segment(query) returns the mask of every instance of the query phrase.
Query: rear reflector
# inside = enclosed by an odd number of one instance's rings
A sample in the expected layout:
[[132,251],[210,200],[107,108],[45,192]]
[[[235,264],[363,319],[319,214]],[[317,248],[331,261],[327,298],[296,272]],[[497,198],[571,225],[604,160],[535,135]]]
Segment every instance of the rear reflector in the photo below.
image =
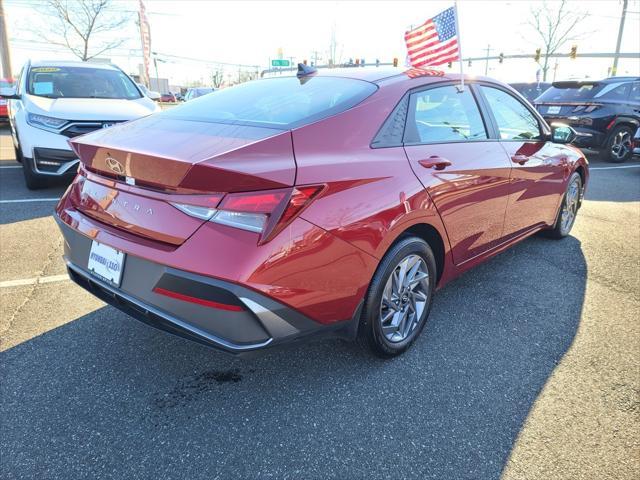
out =
[[204,299],[183,294],[159,287],[155,287],[152,292],[162,295],[179,300],[221,310],[232,311],[243,311],[244,309],[239,306],[226,304]]

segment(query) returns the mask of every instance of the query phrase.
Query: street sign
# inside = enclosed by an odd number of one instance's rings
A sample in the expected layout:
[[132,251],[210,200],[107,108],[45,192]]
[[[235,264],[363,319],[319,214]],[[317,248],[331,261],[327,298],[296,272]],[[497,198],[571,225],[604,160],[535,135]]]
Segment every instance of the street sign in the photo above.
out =
[[274,59],[272,60],[271,61],[271,66],[274,67],[288,67],[290,66],[290,62],[289,60],[281,59]]

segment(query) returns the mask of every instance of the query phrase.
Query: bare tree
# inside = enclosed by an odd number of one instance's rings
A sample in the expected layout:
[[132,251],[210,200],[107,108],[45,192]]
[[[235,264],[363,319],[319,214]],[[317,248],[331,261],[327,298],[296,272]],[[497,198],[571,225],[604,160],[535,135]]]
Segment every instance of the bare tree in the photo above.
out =
[[584,12],[577,12],[573,11],[567,7],[567,0],[561,0],[558,2],[548,2],[545,0],[540,6],[531,8],[531,16],[527,23],[531,27],[536,31],[539,37],[543,42],[542,55],[543,62],[542,66],[543,76],[543,81],[546,81],[549,68],[549,62],[550,56],[557,52],[566,43],[579,37],[581,35],[574,32],[579,23],[587,17],[588,13]]
[[129,19],[127,15],[110,11],[109,7],[115,3],[113,0],[46,0],[48,10],[56,20],[55,25],[50,25],[49,31],[43,34],[46,40],[54,44],[66,47],[75,55],[83,61],[96,57],[123,44],[128,39],[119,37],[117,30],[125,24]]

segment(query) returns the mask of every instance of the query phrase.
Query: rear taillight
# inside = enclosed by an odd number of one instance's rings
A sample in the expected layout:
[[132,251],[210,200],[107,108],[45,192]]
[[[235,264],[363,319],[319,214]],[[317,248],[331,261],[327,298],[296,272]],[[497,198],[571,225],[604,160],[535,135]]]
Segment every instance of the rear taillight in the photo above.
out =
[[267,191],[242,193],[230,193],[225,196],[216,208],[212,208],[178,203],[171,203],[178,209],[191,216],[216,223],[253,232],[260,233],[260,243],[264,243],[272,238],[291,222],[314,199],[320,194],[324,187],[323,185],[314,185]]

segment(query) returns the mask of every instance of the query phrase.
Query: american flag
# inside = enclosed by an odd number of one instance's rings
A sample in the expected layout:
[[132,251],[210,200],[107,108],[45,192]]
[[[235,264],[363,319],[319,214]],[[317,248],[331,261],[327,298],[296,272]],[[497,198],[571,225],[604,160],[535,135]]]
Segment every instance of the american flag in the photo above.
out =
[[450,7],[416,28],[404,33],[410,62],[413,67],[435,66],[459,60],[458,33],[456,29],[456,12],[455,7]]

